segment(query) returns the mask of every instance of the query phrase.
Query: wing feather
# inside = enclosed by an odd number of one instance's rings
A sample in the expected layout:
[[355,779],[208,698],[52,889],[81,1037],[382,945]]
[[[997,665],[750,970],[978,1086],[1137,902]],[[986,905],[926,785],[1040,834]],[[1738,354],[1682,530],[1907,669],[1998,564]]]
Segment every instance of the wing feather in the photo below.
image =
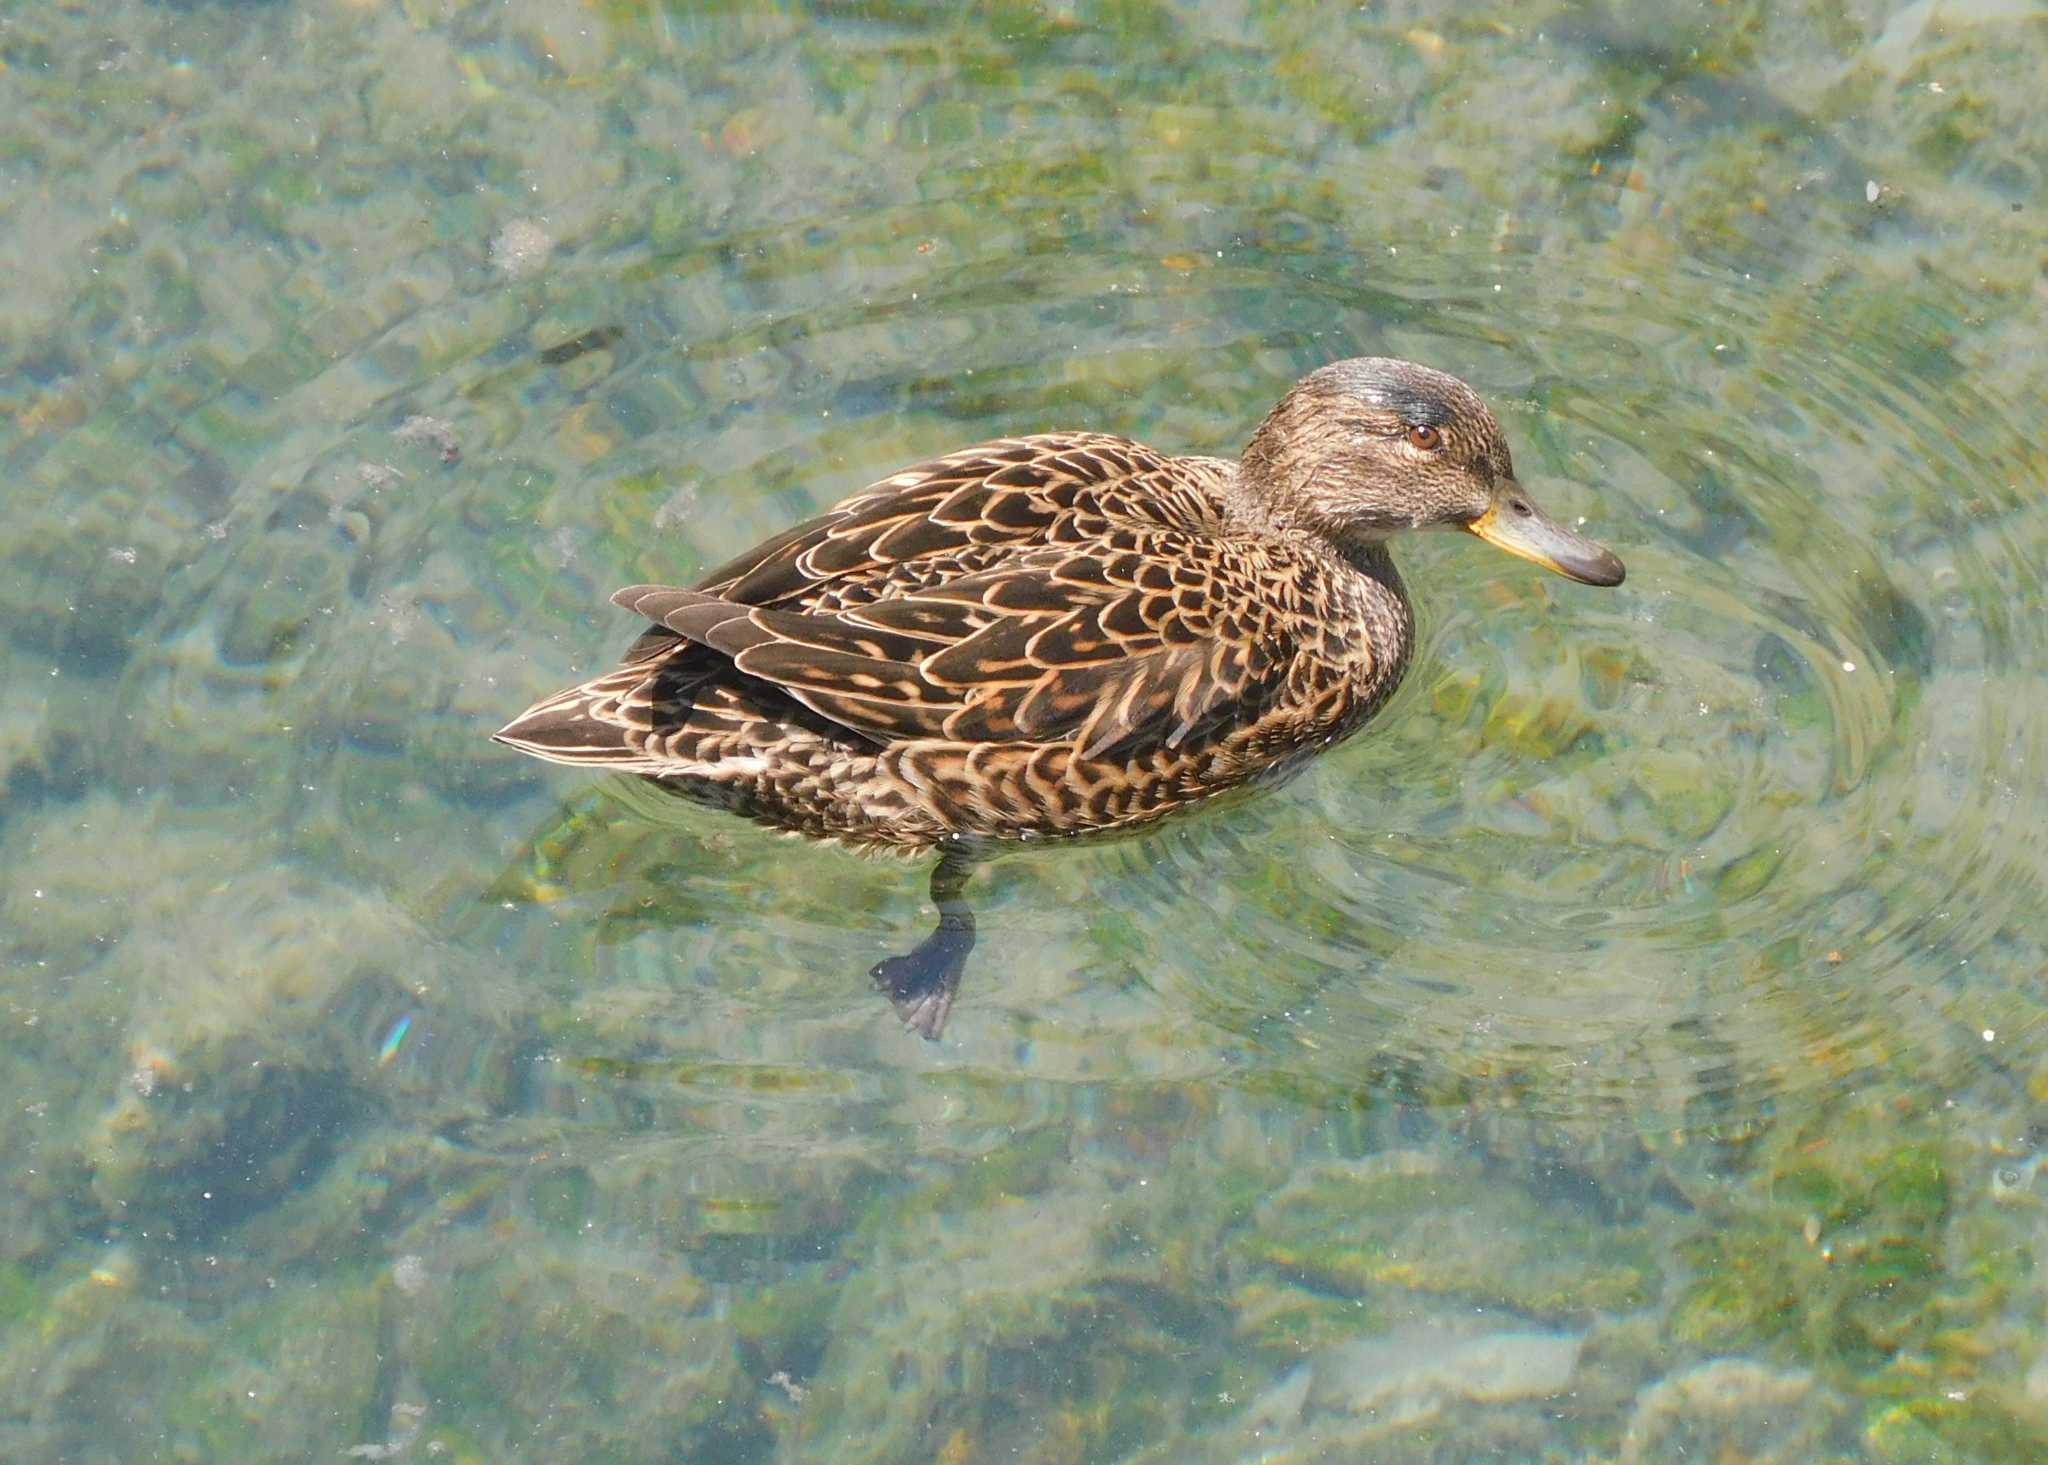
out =
[[1233,554],[1274,554],[1217,536],[1213,506],[1157,453],[1124,439],[1083,433],[984,443],[892,475],[706,575],[694,589],[640,585],[618,592],[616,602],[653,622],[634,651],[659,656],[682,637],[871,742],[928,739],[975,745],[1009,742],[1069,743],[1086,757],[1147,737],[1174,746],[1239,703],[1270,697],[1294,648],[1288,619],[1260,600],[1268,566],[1229,566]]
[[[758,605],[808,604],[840,586],[910,563],[961,555],[987,563],[991,550],[1032,548],[1055,542],[1084,506],[1098,518],[1139,473],[1161,478],[1170,461],[1140,444],[1107,435],[1064,433],[989,441],[901,471],[849,497],[824,514],[779,534],[710,572],[694,587],[738,603]],[[1197,500],[1175,508],[1184,515]]]
[[[1246,550],[1176,531],[1156,531],[1131,548],[1095,556],[1066,547],[1021,556],[1003,567],[844,609],[804,610],[741,605],[700,590],[640,585],[618,593],[617,602],[672,632],[731,658],[736,670],[775,684],[807,706],[869,740],[941,739],[962,743],[1069,741],[1086,758],[1145,737],[1173,746],[1244,699],[1261,700],[1275,688],[1277,668],[1293,653],[1286,618],[1257,598],[1258,575],[1218,573],[1216,564]],[[1174,595],[1151,590],[1147,568],[1184,559],[1208,568]]]

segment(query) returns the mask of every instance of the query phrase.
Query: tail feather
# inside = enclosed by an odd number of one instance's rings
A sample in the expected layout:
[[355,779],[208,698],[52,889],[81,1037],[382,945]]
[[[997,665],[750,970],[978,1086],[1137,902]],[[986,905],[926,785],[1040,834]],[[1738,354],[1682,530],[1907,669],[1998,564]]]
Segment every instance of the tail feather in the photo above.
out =
[[[813,751],[825,721],[772,686],[734,673],[731,662],[717,652],[690,645],[676,632],[656,625],[643,634],[627,664],[543,698],[491,736],[495,741],[550,763],[639,774],[667,781],[729,788],[754,786],[768,769],[766,757],[794,743]],[[793,759],[801,767],[808,752]]]
[[493,740],[540,759],[561,764],[655,771],[657,761],[649,757],[644,745],[645,728],[636,728],[616,714],[624,693],[617,671],[594,681],[571,687],[541,700],[491,736]]

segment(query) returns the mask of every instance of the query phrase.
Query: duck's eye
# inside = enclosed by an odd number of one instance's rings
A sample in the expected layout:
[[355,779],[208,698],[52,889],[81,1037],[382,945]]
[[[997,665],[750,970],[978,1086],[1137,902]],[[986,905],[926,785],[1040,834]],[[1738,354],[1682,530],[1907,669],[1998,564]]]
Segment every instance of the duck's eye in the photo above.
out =
[[1422,451],[1434,451],[1442,445],[1442,434],[1436,426],[1425,424],[1417,424],[1409,426],[1406,432],[1406,438],[1410,445]]

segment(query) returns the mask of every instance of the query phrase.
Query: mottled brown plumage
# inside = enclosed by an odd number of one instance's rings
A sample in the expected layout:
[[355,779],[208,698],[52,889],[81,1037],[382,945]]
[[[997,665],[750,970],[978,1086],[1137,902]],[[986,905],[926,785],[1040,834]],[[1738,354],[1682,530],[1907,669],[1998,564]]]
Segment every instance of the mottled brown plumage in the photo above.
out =
[[616,670],[535,704],[496,738],[548,760],[632,772],[765,823],[866,848],[955,849],[933,889],[961,918],[910,957],[911,1002],[883,962],[876,973],[914,1025],[935,1034],[973,930],[957,890],[965,868],[957,851],[986,842],[1126,829],[1298,762],[1360,727],[1395,688],[1411,649],[1414,622],[1384,540],[1395,530],[1458,526],[1590,584],[1620,583],[1619,560],[1534,510],[1514,479],[1508,450],[1493,416],[1460,380],[1407,362],[1370,358],[1334,363],[1301,380],[1263,422],[1239,461],[1167,456],[1122,437],[1070,431],[982,443],[897,473],[731,561],[689,589],[636,585],[613,599],[651,623]]

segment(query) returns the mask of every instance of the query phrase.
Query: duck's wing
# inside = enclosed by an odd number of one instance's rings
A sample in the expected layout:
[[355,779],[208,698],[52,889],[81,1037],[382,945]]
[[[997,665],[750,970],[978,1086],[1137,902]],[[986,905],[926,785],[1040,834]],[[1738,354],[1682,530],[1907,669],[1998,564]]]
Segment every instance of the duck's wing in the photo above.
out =
[[728,656],[739,671],[775,684],[810,708],[870,740],[935,739],[966,743],[1068,741],[1087,758],[1142,737],[1174,747],[1216,720],[1270,696],[1293,659],[1301,628],[1287,606],[1303,602],[1299,579],[1314,568],[1280,548],[1163,529],[1118,531],[1102,543],[1029,551],[994,569],[868,603],[820,612],[741,604],[700,590],[641,585],[619,592],[614,601],[684,638]]
[[[826,614],[961,580],[1056,544],[1090,541],[1127,522],[1201,525],[1214,514],[1210,492],[1232,466],[1215,460],[1168,458],[1128,438],[1066,432],[986,442],[907,468],[852,495],[827,512],[753,548],[699,580],[695,591],[727,603]],[[539,702],[496,736],[539,757],[656,771],[643,746],[668,709],[711,686],[725,663],[716,655],[696,654],[685,637],[658,621],[634,641],[616,670]],[[888,718],[863,723],[848,704],[848,726],[868,726],[883,741]],[[701,695],[689,704],[697,722],[712,717]],[[744,704],[743,689],[726,689],[718,697]]]
[[1200,510],[1200,502],[1182,487],[1186,466],[1129,439],[1099,434],[1065,432],[990,441],[941,456],[891,475],[841,501],[826,513],[759,544],[698,580],[695,589],[738,604],[800,606],[874,598],[911,583],[983,566],[1002,555],[1053,542],[1077,513],[1112,513],[1126,500],[1146,513],[1185,517]]

